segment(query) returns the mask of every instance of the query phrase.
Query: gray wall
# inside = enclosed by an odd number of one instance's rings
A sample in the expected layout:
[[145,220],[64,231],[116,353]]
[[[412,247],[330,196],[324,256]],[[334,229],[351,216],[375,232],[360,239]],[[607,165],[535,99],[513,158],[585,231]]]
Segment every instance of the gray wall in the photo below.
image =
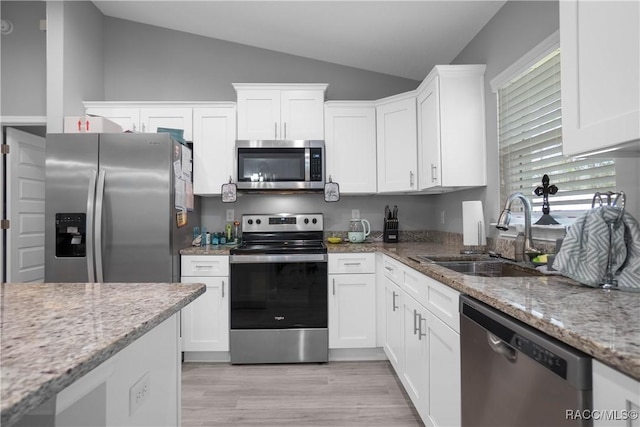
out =
[[105,100],[118,101],[236,101],[236,95],[230,83],[329,83],[326,99],[359,100],[372,100],[415,89],[420,82],[412,80],[319,61],[229,42],[109,17],[105,17],[104,57],[105,71]]
[[384,207],[387,203],[391,207],[398,205],[398,216],[401,230],[423,230],[428,228],[428,220],[431,215],[431,196],[342,196],[338,202],[332,203],[324,202],[323,194],[283,195],[245,194],[238,197],[237,203],[222,203],[219,197],[213,198],[203,198],[201,206],[202,214],[201,224],[211,231],[223,231],[226,217],[226,209],[234,209],[236,219],[240,219],[241,213],[324,213],[325,229],[329,231],[347,231],[351,217],[352,209],[359,209],[360,217],[369,220],[373,231],[381,231],[383,227]]
[[45,116],[46,112],[45,102],[46,72],[46,33],[39,28],[40,20],[46,18],[46,3],[39,1],[20,2],[14,1],[2,1],[0,12],[2,19],[10,20],[13,24],[14,28],[11,34],[0,36],[1,66],[0,72],[1,83],[0,116]]
[[91,2],[80,1],[76,2],[47,2],[47,19],[48,23],[47,38],[47,132],[62,132],[63,116],[84,114],[83,100],[102,99],[104,95],[103,87],[104,75],[103,71],[104,67],[102,42],[103,34],[103,15]]
[[[236,95],[230,83],[239,82],[276,83],[329,83],[326,99],[361,100],[377,99],[415,89],[420,82],[276,52],[113,18],[105,17],[104,48],[105,82],[105,100],[116,101],[138,100],[149,101],[191,100],[196,101],[236,101]],[[236,204],[223,204],[219,198],[203,198],[201,206],[202,225],[213,231],[223,231],[227,209],[234,209],[238,220],[243,213],[320,212],[325,214],[326,229],[336,231],[347,230],[352,209],[360,209],[361,217],[371,220],[374,230],[381,230],[384,204],[398,205],[402,230],[426,229],[431,196],[402,196],[342,197],[338,203],[325,203],[322,195],[274,195],[252,194],[241,196]]]
[[[437,212],[446,211],[446,224],[434,224],[440,231],[462,232],[462,200],[483,200],[486,222],[496,222],[501,209],[499,197],[500,193],[497,133],[497,110],[496,95],[492,93],[489,81],[524,55],[559,28],[558,1],[508,1],[454,60],[452,64],[469,64],[482,63],[487,65],[485,76],[487,157],[488,180],[486,188],[465,191],[441,195],[436,200],[435,208]],[[488,236],[495,235],[494,229],[489,227]]]

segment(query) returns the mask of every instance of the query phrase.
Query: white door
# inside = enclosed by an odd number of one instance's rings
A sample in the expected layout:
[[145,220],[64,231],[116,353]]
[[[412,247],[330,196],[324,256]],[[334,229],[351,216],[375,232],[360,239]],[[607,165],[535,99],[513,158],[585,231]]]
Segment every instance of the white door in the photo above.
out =
[[7,128],[7,142],[10,152],[7,157],[6,167],[7,217],[10,221],[10,226],[6,235],[7,242],[6,251],[6,281],[15,283],[38,282],[44,281],[44,224],[45,188],[45,139],[13,128]]

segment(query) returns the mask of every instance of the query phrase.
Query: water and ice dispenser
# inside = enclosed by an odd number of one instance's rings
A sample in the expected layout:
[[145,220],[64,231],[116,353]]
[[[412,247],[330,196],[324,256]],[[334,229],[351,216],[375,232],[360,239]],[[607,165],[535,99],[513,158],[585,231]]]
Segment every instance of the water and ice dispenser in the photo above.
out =
[[56,213],[56,257],[86,257],[86,213]]

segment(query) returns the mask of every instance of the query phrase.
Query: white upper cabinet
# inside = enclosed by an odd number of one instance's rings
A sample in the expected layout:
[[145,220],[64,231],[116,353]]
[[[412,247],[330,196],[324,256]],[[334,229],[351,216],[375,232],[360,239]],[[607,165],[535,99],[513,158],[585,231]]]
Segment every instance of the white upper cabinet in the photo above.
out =
[[140,109],[141,108],[123,105],[117,105],[113,103],[101,102],[84,102],[86,114],[96,116],[104,117],[116,123],[121,126],[124,132],[144,132],[140,125]]
[[102,101],[88,101],[84,103],[86,114],[104,117],[117,123],[126,131],[144,133],[155,133],[160,128],[183,129],[185,141],[193,141],[193,120],[192,111],[194,107],[204,103],[170,102],[124,102]]
[[377,192],[376,175],[376,112],[374,104],[370,102],[330,101],[325,103],[325,135],[326,157],[326,175],[339,184],[341,194],[372,194]]
[[156,133],[158,128],[164,128],[181,129],[184,131],[183,136],[186,141],[193,141],[192,128],[193,128],[192,113],[192,108],[184,107],[156,107],[152,108],[140,108],[140,119],[142,128],[142,132]]
[[418,160],[419,191],[437,193],[478,186],[486,186],[486,142],[484,105],[484,75],[485,65],[442,65],[434,68],[417,90]]
[[378,192],[382,193],[395,192],[411,192],[416,190],[418,184],[417,163],[417,135],[416,112],[416,100],[414,92],[398,95],[380,100],[376,107],[377,130],[377,154]]
[[561,54],[561,72],[563,151],[565,155],[587,154],[609,149],[620,149],[619,155],[640,156],[640,1],[590,1],[564,0],[559,2]]
[[220,194],[222,184],[227,183],[234,170],[234,147],[236,136],[236,108],[235,103],[222,103],[217,106],[193,108],[193,140],[194,144],[193,163],[193,189],[195,195],[205,195]]
[[275,139],[302,140],[324,140],[324,98],[327,84],[242,84],[234,83],[233,85],[237,92],[238,114],[238,123],[237,138],[243,140],[271,140]]

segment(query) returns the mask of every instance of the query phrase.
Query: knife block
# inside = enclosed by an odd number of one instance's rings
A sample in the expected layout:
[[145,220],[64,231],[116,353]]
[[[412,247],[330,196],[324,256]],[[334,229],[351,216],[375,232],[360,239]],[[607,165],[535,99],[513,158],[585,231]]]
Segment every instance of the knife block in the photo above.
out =
[[383,241],[386,243],[396,243],[399,241],[398,219],[384,219]]

